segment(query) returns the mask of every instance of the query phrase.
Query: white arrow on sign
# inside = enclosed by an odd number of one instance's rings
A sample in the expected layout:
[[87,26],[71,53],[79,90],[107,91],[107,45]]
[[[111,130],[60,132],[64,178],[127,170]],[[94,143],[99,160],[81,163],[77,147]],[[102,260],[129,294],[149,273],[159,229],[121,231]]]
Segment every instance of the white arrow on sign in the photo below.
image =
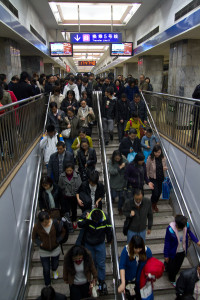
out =
[[78,36],[78,33],[76,37],[73,38],[77,41],[78,41],[82,38]]

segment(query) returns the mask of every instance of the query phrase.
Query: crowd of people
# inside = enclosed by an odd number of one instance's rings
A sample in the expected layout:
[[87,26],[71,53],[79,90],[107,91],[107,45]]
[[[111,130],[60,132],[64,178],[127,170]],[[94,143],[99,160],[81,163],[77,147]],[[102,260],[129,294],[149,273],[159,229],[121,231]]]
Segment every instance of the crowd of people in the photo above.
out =
[[[68,235],[72,234],[79,226],[80,232],[73,246],[65,253],[63,268],[63,279],[70,289],[70,300],[78,300],[95,296],[97,285],[100,295],[107,295],[106,272],[106,244],[112,243],[113,235],[113,229],[108,215],[104,212],[102,203],[105,196],[105,187],[100,181],[100,173],[96,170],[97,160],[97,155],[93,146],[92,129],[96,122],[92,100],[92,91],[102,91],[101,113],[103,125],[104,137],[106,147],[114,138],[114,125],[117,124],[119,145],[113,152],[108,162],[108,166],[112,199],[113,203],[118,201],[118,214],[126,216],[123,231],[127,238],[127,243],[122,251],[119,262],[121,281],[117,292],[126,294],[127,299],[141,299],[140,282],[142,275],[142,271],[149,261],[148,267],[152,268],[152,253],[150,248],[145,246],[146,233],[150,235],[153,224],[153,215],[159,211],[157,204],[162,192],[162,184],[166,176],[167,164],[157,137],[148,125],[146,106],[139,93],[144,90],[153,91],[149,78],[141,74],[139,81],[130,75],[125,80],[121,74],[115,80],[112,73],[107,78],[95,77],[93,73],[74,76],[70,73],[64,80],[58,75],[33,74],[33,79],[24,71],[20,77],[14,75],[8,85],[6,75],[0,73],[0,104],[4,105],[45,92],[51,94],[49,110],[47,118],[46,130],[40,142],[40,146],[43,151],[45,168],[47,169],[47,176],[42,176],[38,202],[40,211],[32,235],[33,242],[38,245],[40,258],[43,269],[44,281],[46,287],[42,290],[40,299],[66,299],[66,297],[55,292],[51,285],[51,270],[54,279],[58,279],[59,259],[63,244],[67,243]],[[177,299],[183,299],[187,293],[200,297],[199,281],[200,267],[191,270],[195,275],[190,288],[186,289],[183,282],[187,280],[191,282],[190,273],[182,273],[176,284],[176,277],[187,254],[188,244],[188,235],[200,247],[200,242],[191,231],[186,217],[178,214],[166,230],[164,253],[165,268],[168,273],[169,280],[173,286],[177,288]],[[148,185],[152,194],[150,200],[145,197],[144,190],[144,182]],[[77,221],[77,208],[81,208],[82,214]],[[162,277],[162,264],[158,265]]]

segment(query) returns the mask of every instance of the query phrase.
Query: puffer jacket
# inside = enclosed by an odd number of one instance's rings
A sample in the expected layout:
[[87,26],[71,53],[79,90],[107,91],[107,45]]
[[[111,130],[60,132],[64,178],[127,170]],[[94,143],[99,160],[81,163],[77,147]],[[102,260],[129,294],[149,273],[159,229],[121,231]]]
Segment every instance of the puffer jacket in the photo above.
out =
[[72,180],[71,178],[70,182],[66,176],[66,173],[64,172],[60,175],[59,182],[58,184],[62,191],[65,196],[67,196],[72,197],[76,195],[78,190],[81,185],[82,182],[81,181],[80,175],[76,172],[74,170]]

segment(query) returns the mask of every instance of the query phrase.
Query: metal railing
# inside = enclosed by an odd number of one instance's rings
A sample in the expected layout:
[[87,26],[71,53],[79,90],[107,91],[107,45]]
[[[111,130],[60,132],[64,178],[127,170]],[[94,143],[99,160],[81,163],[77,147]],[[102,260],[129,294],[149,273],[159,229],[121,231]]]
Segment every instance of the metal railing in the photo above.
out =
[[45,94],[41,94],[10,104],[6,105],[0,108],[0,175],[0,186],[2,185],[19,162],[34,142],[39,136],[42,132],[43,128],[46,111],[47,98]]
[[151,92],[147,91],[143,91],[143,93],[147,102],[152,115],[155,121],[156,126],[160,132],[169,138],[177,144],[191,153],[200,159],[200,100],[178,96],[160,93]]
[[117,245],[117,241],[115,227],[114,214],[112,205],[112,201],[110,185],[109,178],[108,174],[107,159],[105,148],[103,129],[102,123],[101,112],[101,106],[100,100],[102,97],[102,93],[97,91],[93,93],[93,106],[95,113],[96,116],[98,116],[98,124],[100,143],[101,152],[103,167],[104,182],[106,191],[106,201],[108,213],[110,218],[113,230],[113,242],[111,248],[111,254],[113,265],[113,277],[114,283],[115,299],[120,299],[124,300],[125,299],[124,294],[119,294],[118,291],[118,285],[120,281],[119,264],[118,250]]
[[[27,250],[25,254],[24,260],[23,271],[23,275],[21,279],[21,283],[19,286],[18,294],[16,297],[17,300],[21,300],[25,298],[28,279],[30,261],[31,257],[32,245],[32,233],[35,221],[38,199],[40,183],[42,172],[42,159],[43,157],[41,149],[39,149],[38,158],[39,156],[38,163],[35,178],[36,178],[34,186],[33,196],[31,204],[30,220],[26,220],[29,222],[29,226],[27,240]],[[49,109],[50,98],[51,94],[50,94],[48,98],[48,102],[47,106],[45,105],[46,114],[45,117],[45,123],[44,121],[42,128],[44,133],[46,127],[47,117]]]
[[[141,94],[147,108],[148,114],[148,122],[150,125],[152,129],[156,134],[159,139],[164,155],[167,159],[168,167],[167,173],[169,177],[172,184],[173,189],[178,206],[181,213],[183,215],[187,216],[188,219],[194,233],[199,240],[199,237],[192,217],[188,206],[178,181],[174,170],[167,152],[164,143],[163,143],[159,133],[159,129],[157,127],[152,114],[150,110],[149,105],[146,100],[142,92]],[[200,256],[198,251],[196,245],[193,244],[194,248],[198,261],[200,261]]]

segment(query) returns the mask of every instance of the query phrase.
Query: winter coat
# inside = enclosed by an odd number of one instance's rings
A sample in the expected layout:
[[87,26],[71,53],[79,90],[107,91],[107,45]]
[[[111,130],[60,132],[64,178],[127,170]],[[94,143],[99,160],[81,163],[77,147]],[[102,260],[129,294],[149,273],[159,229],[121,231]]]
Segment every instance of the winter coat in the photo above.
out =
[[97,209],[95,209],[90,212],[88,216],[86,218],[86,212],[82,215],[78,222],[78,226],[81,228],[85,228],[84,235],[84,239],[85,243],[95,246],[101,244],[105,242],[105,236],[107,239],[107,243],[111,243],[113,237],[112,226],[109,217],[101,210],[100,210],[102,214],[102,218],[100,222],[99,223],[95,223],[91,218],[92,212]]
[[79,102],[80,98],[79,92],[77,84],[71,84],[73,85],[67,84],[69,85],[65,85],[63,93],[64,97],[66,97],[67,93],[69,90],[73,90],[75,93],[75,97],[78,102]]
[[[84,199],[87,203],[88,209],[90,202],[92,207],[91,190],[88,181],[84,181],[79,188],[78,192],[80,200],[82,200],[84,203]],[[104,186],[102,183],[98,182],[97,185],[95,193],[95,204],[97,200],[101,198],[102,199],[103,199],[105,195],[105,191]]]
[[[77,116],[75,116],[72,118],[65,117],[64,120],[64,121],[61,126],[62,126],[64,130],[65,129],[67,125],[71,125],[70,137],[68,138],[75,139],[79,134],[79,130],[81,127],[81,123]],[[64,127],[65,125],[65,128]]]
[[[127,183],[124,177],[125,173],[125,170],[126,166],[125,167],[121,169],[120,170],[119,165],[116,161],[113,165],[111,158],[108,163],[108,171],[110,175],[110,185],[111,189],[114,189],[118,191],[121,191],[126,187]],[[123,157],[122,163],[125,163],[125,165],[129,164],[128,163],[128,161]]]
[[140,90],[143,91],[145,90],[146,92],[148,89],[149,85],[145,80],[142,82],[140,82],[139,87]]
[[113,120],[117,117],[117,102],[115,96],[114,98],[114,95],[112,99],[107,98],[109,97],[104,97],[102,101],[101,112],[102,118],[110,119],[114,119]]
[[[97,279],[97,273],[92,257],[91,253],[87,250],[86,251],[88,252],[90,265],[91,265],[91,269],[89,270],[88,271],[88,266],[86,267],[85,263],[84,265],[84,273],[86,277],[88,282],[89,282],[93,279]],[[70,285],[72,285],[74,283],[75,275],[75,269],[74,272],[68,272],[66,268],[67,261],[67,257],[66,254],[64,258],[63,273],[63,280]]]
[[[80,145],[81,141],[81,139],[79,135],[74,141],[71,147],[73,150],[77,150],[78,149],[77,145]],[[89,147],[92,148],[93,148],[93,144],[92,139],[91,137],[86,135],[86,137],[84,137],[88,140],[89,144]]]
[[[50,156],[50,158],[48,166],[47,174],[50,178],[52,174],[53,175],[53,179],[55,183],[58,183],[59,179],[59,164],[58,151]],[[67,163],[72,163],[73,165],[74,161],[73,154],[68,151],[65,151],[65,153],[63,161],[63,170],[64,172],[64,168]]]
[[130,102],[129,100],[125,101],[119,100],[117,102],[117,120],[119,123],[121,119],[122,120],[126,121],[130,119],[130,114],[131,110],[130,106]]
[[181,272],[179,277],[176,282],[176,290],[177,300],[183,300],[185,295],[190,295],[191,297],[194,293],[195,285],[198,280],[199,282],[199,279],[197,273],[197,267],[195,267],[183,271]]
[[134,101],[132,101],[130,105],[131,107],[131,113],[136,112],[141,120],[142,122],[147,121],[147,109],[145,104],[143,100],[141,100],[137,103]]
[[17,83],[17,86],[15,90],[15,95],[18,100],[18,101],[24,99],[28,98],[34,95],[32,88],[32,86],[26,82],[24,81],[19,81],[19,83]]
[[[164,257],[167,258],[174,258],[177,252],[177,251],[180,241],[179,242],[178,230],[175,222],[173,222],[167,227],[166,231],[164,249]],[[190,237],[196,244],[198,241],[198,240],[195,236],[190,229],[189,223],[187,223],[187,227],[184,227],[183,232],[183,248],[186,254],[187,254],[188,244],[188,233]]]
[[54,86],[49,82],[48,81],[45,85],[45,93],[48,93],[49,94],[53,92],[53,88]]
[[79,171],[80,173],[84,171],[85,169],[85,164],[87,164],[87,170],[91,170],[91,171],[95,169],[95,166],[97,162],[96,152],[95,149],[91,148],[88,149],[88,153],[87,160],[85,156],[85,151],[81,149],[79,150],[78,151],[77,155],[77,159],[79,167]]
[[[52,225],[49,234],[45,231],[40,222],[39,221],[36,225],[35,223],[34,229],[33,227],[32,238],[33,242],[37,244],[40,248],[47,251],[51,251],[55,249],[59,246],[59,243],[65,235],[65,228],[64,230],[63,226],[60,234],[58,238],[56,230],[54,223]],[[41,245],[42,243],[42,247]]]
[[55,102],[57,104],[57,108],[60,109],[62,101],[63,101],[64,97],[62,94],[57,95],[59,96],[55,95],[57,96],[53,95],[51,97],[50,102]]
[[18,88],[18,83],[13,83],[15,82],[10,81],[8,85],[8,88],[11,92],[12,90],[16,97],[16,91]]
[[127,165],[125,172],[125,178],[128,182],[128,185],[131,185],[133,188],[138,189],[143,189],[144,181],[145,181],[147,185],[150,182],[147,176],[146,168],[146,164],[144,163],[142,166],[142,172],[141,174],[140,169],[138,163],[137,165],[134,161]]
[[[131,222],[128,229],[134,232],[138,232],[137,233],[144,231],[146,228],[146,223],[148,219],[148,229],[151,230],[153,223],[153,218],[152,207],[150,199],[144,197],[141,204],[140,203],[139,209],[136,205],[132,196],[127,199],[126,200],[123,207],[123,212],[125,216],[131,218]],[[132,217],[129,216],[132,210],[135,212],[135,215]]]
[[151,257],[147,262],[142,270],[140,278],[140,288],[143,288],[146,284],[148,280],[147,277],[148,274],[155,276],[155,279],[158,279],[163,275],[165,268],[164,264],[161,261],[154,257]]
[[40,142],[40,148],[43,149],[44,156],[44,160],[45,164],[48,164],[49,160],[51,155],[57,151],[57,149],[56,145],[58,142],[59,141],[63,141],[64,143],[64,140],[61,134],[56,133],[52,138],[48,135],[43,135]]
[[147,260],[144,261],[140,261],[138,265],[136,259],[136,257],[134,260],[130,260],[129,255],[129,247],[127,244],[123,249],[121,255],[120,254],[119,270],[125,270],[125,280],[127,281],[131,281],[135,279],[136,277],[136,283],[138,286],[139,288],[139,284],[141,272],[145,264],[148,259],[152,257],[152,253],[150,249],[151,248],[145,247],[146,252]]
[[75,100],[75,99],[70,102],[67,97],[65,98],[64,98],[61,104],[61,108],[60,106],[61,110],[62,110],[66,113],[64,114],[67,114],[67,109],[70,105],[72,108],[75,108],[75,113],[77,113],[79,106],[77,100]]
[[141,146],[140,139],[137,137],[134,139],[133,144],[130,138],[129,137],[125,137],[121,142],[119,147],[119,151],[124,155],[127,157],[127,156],[130,152],[130,148],[133,148],[134,152],[138,153],[141,152]]
[[116,86],[116,95],[114,95],[118,98],[116,99],[121,99],[121,95],[124,93],[125,89],[123,85],[120,85],[119,88]]
[[79,188],[81,185],[81,179],[79,174],[75,171],[74,170],[72,179],[69,181],[67,177],[65,172],[64,172],[60,175],[59,182],[58,184],[62,191],[65,196],[71,197],[75,196],[78,192]]
[[[50,112],[49,110],[49,112],[47,116],[47,121],[46,128],[50,125],[54,125],[55,129],[58,133],[61,133],[61,125],[64,119],[65,115],[65,114],[62,110],[58,109],[57,114],[55,117],[51,110]],[[62,119],[58,120],[58,116],[62,117],[60,118]]]
[[[87,106],[86,107],[85,113],[83,113],[83,110],[81,106],[78,110],[78,112],[77,116],[80,120],[81,127],[89,127],[91,122],[93,122],[95,120],[95,116],[92,108]],[[85,120],[81,120],[81,118],[83,118],[84,116]]]
[[[153,148],[156,144],[157,143],[159,142],[158,138],[154,135],[151,136],[151,138],[148,138],[146,135],[142,137],[141,142],[141,146],[146,150],[150,151],[151,154],[151,152],[153,149]],[[147,148],[147,142],[149,147],[150,145],[150,148]]]
[[10,95],[8,91],[3,90],[3,98],[1,100],[1,104],[3,105],[7,105],[12,103],[11,95]]
[[137,86],[134,86],[132,89],[129,85],[125,88],[125,92],[127,96],[127,97],[131,103],[132,102],[134,101],[134,98],[135,94],[139,94],[139,90]]
[[128,131],[132,128],[136,129],[137,133],[137,136],[140,140],[140,129],[141,127],[145,127],[145,126],[140,119],[138,120],[137,121],[132,118],[130,118],[130,119],[127,123],[125,130],[126,131]]
[[[41,186],[39,193],[38,202],[39,200],[39,206],[40,210],[50,210],[50,207],[49,196],[45,189]],[[53,189],[51,193],[54,199],[55,204],[55,208],[60,208],[60,200],[62,196],[62,194],[60,188],[55,184],[53,184]]]
[[[147,177],[150,178],[156,179],[156,161],[154,157],[153,161],[150,156],[149,156],[147,160],[146,167],[147,173]],[[166,159],[165,156],[162,160],[162,162],[163,168],[167,167],[166,163]],[[164,171],[163,172],[164,174]]]
[[114,93],[117,93],[117,90],[115,84],[111,82],[110,84],[105,84],[105,82],[102,86],[102,97],[106,96],[105,95],[105,92],[108,87],[113,87],[114,91]]

